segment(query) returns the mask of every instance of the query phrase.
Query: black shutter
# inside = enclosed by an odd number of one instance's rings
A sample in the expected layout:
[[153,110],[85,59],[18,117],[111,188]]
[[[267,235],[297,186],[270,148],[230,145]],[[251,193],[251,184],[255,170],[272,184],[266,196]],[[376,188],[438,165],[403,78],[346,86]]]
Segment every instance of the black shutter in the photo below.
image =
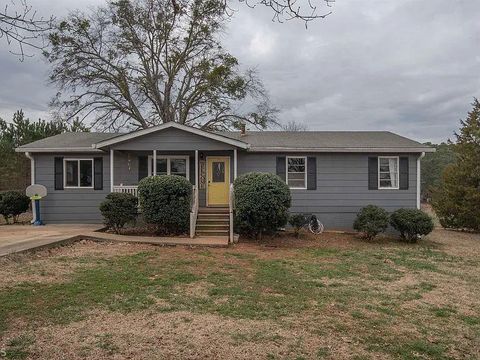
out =
[[94,190],[103,190],[103,157],[95,157],[94,160]]
[[409,187],[409,158],[407,157],[400,157],[399,162],[399,189],[402,190],[407,190]]
[[310,190],[316,190],[317,186],[317,176],[316,157],[308,157],[307,160],[307,189]]
[[63,157],[55,157],[54,160],[54,189],[57,190],[62,190],[64,189],[63,178],[63,170],[64,172],[63,165]]
[[368,189],[371,190],[377,190],[378,188],[378,157],[369,157],[368,160]]
[[138,159],[138,181],[139,181],[148,176],[148,157],[146,156],[139,156]]
[[276,175],[277,175],[284,181],[286,181],[286,157],[277,157],[276,160]]

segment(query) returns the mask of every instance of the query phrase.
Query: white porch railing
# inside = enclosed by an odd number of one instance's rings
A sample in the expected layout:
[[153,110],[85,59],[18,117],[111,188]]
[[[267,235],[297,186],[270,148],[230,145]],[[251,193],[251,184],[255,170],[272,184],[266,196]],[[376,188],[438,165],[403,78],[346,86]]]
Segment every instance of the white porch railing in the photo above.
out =
[[113,188],[113,192],[122,193],[128,193],[138,197],[138,186],[128,185],[129,186],[121,185],[115,186],[114,184]]
[[234,188],[233,184],[230,184],[229,193],[229,231],[229,243],[233,243],[234,241],[233,226],[233,222],[234,202]]
[[192,205],[190,215],[190,238],[194,238],[195,235],[196,223],[198,215],[199,203],[198,190],[196,185],[193,186],[192,201]]

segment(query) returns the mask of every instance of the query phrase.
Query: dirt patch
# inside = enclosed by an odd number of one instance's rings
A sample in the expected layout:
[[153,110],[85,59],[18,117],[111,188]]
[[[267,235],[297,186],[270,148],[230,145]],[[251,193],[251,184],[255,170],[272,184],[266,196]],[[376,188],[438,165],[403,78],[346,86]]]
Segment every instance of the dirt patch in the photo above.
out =
[[0,258],[0,288],[24,282],[47,283],[63,282],[69,275],[79,268],[86,268],[89,266],[88,262],[79,262],[79,258],[102,258],[102,259],[125,255],[130,255],[137,252],[146,251],[154,251],[159,248],[153,245],[110,242],[98,242],[87,240],[82,240],[71,244],[62,246],[47,248],[39,251],[14,254]]
[[349,338],[323,337],[314,335],[301,326],[286,329],[280,324],[267,321],[237,320],[209,314],[203,315],[186,312],[165,313],[141,312],[124,315],[105,312],[92,313],[87,320],[74,323],[67,326],[49,326],[39,328],[35,334],[35,344],[29,348],[32,359],[84,359],[117,358],[114,354],[122,354],[121,358],[138,359],[153,358],[176,359],[182,358],[195,359],[221,359],[228,358],[243,359],[264,358],[268,356],[284,358],[302,356],[314,359],[320,351],[331,354],[332,358],[341,359],[349,358],[352,354],[363,355],[367,354],[362,345]]

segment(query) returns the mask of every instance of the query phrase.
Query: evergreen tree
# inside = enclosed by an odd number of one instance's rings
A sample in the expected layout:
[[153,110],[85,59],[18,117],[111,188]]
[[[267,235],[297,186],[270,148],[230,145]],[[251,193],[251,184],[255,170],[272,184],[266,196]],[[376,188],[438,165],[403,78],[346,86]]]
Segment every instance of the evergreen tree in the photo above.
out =
[[429,142],[424,144],[433,147],[437,150],[431,153],[427,153],[422,160],[421,173],[421,184],[422,200],[425,201],[430,202],[432,197],[432,193],[441,183],[442,179],[442,175],[447,165],[451,164],[455,162],[455,153],[453,149],[454,145],[452,144],[443,142],[439,144],[433,144]]
[[82,123],[76,120],[70,125],[61,121],[50,121],[40,120],[33,122],[26,118],[22,110],[15,112],[11,124],[0,118],[0,167],[1,171],[0,182],[0,191],[7,190],[22,190],[30,184],[30,162],[23,153],[16,153],[15,148],[22,145],[51,136],[70,131],[75,132],[84,132],[89,130]]
[[456,141],[453,147],[456,157],[456,162],[448,166],[445,170],[442,183],[434,193],[434,197],[433,206],[439,217],[441,223],[443,227],[466,229],[480,231],[480,102],[475,98],[473,104],[473,108],[468,114],[466,120],[461,120],[461,127],[459,132],[455,133]]

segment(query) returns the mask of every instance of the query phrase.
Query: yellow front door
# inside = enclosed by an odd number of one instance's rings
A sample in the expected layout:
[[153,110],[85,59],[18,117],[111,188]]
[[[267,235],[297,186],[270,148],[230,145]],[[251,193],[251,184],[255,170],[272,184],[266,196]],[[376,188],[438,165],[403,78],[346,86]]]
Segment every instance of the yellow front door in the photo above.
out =
[[207,206],[213,206],[228,205],[230,174],[230,168],[229,157],[207,157],[207,176],[208,180],[207,199]]

